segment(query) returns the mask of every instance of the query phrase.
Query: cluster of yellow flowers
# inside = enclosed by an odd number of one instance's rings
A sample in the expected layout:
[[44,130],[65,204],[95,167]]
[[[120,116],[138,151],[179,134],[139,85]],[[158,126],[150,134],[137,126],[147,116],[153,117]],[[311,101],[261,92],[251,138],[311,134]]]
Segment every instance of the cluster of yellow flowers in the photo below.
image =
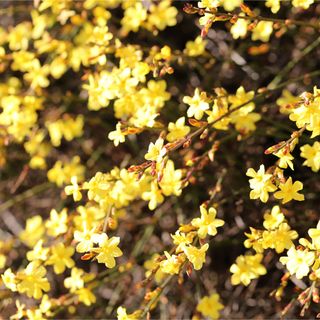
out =
[[196,235],[200,240],[203,239],[208,235],[213,236],[217,234],[217,227],[224,226],[224,221],[220,219],[216,219],[217,212],[214,208],[210,208],[208,212],[204,206],[200,206],[201,218],[196,218],[191,221],[191,225],[182,225],[176,233],[171,235],[173,242],[176,246],[175,253],[178,255],[171,255],[167,252],[164,252],[166,259],[160,262],[160,270],[164,273],[173,274],[177,274],[180,272],[181,266],[186,260],[186,258],[191,262],[195,270],[200,270],[205,262],[206,251],[209,249],[209,243],[203,244],[198,248],[192,244],[196,241]]
[[[251,168],[247,170],[247,175],[253,178],[249,180],[250,184],[250,188],[253,189],[250,193],[250,198],[255,199],[259,198],[263,202],[267,202],[269,197],[269,192],[274,192],[279,188],[280,190],[274,193],[274,197],[277,199],[281,199],[283,204],[284,204],[292,200],[303,201],[304,199],[304,195],[298,192],[303,189],[303,185],[300,181],[296,181],[293,183],[291,176],[284,182],[280,182],[278,187],[272,182],[272,174],[265,173],[265,168],[262,164],[257,172]],[[281,174],[282,170],[278,170],[277,174]]]
[[[299,238],[299,244],[297,248],[292,241],[298,238],[298,233],[291,229],[284,215],[279,206],[274,206],[270,212],[265,213],[263,225],[266,230],[261,230],[250,227],[250,233],[244,233],[247,237],[244,243],[244,247],[255,249],[256,255],[238,256],[235,264],[231,266],[230,270],[233,274],[231,281],[234,285],[241,283],[247,285],[254,279],[267,273],[266,268],[260,264],[263,257],[262,253],[268,248],[273,249],[279,254],[288,249],[287,256],[280,257],[279,261],[288,269],[289,273],[299,279],[309,275],[310,281],[316,284],[319,279],[320,273],[319,247],[320,221],[316,228],[309,228],[308,233],[312,242],[304,238]],[[294,171],[292,159],[294,159],[291,153],[299,142],[299,138],[305,130],[312,131],[311,138],[319,135],[319,90],[315,87],[313,93],[305,92],[298,97],[294,97],[287,91],[283,91],[283,96],[277,100],[282,112],[289,115],[290,120],[294,121],[300,130],[294,132],[289,140],[281,142],[267,149],[266,154],[272,153],[279,158],[275,166],[268,169],[269,173],[265,172],[265,168],[262,164],[257,172],[250,167],[247,172],[247,176],[252,177],[249,181],[251,190],[250,199],[259,199],[263,202],[269,201],[269,192],[274,192],[274,198],[282,200],[282,205],[292,200],[305,201],[305,196],[298,192],[303,189],[303,184],[299,181],[293,182],[292,177],[285,179],[282,170],[289,168]],[[319,171],[320,160],[319,155],[319,142],[315,141],[312,146],[307,144],[301,147],[301,157],[307,159],[302,163],[315,172]],[[277,299],[281,296],[287,281],[276,293]],[[306,309],[311,300],[300,299],[301,303]],[[312,290],[306,289],[313,295]],[[314,298],[315,302],[319,300]]]
[[[261,116],[257,113],[253,112],[255,105],[253,101],[254,95],[254,91],[246,92],[243,87],[239,87],[235,95],[228,94],[223,88],[215,88],[217,96],[216,98],[209,98],[206,92],[200,92],[198,88],[196,88],[193,97],[187,96],[183,98],[183,102],[190,106],[187,111],[188,117],[193,117],[197,120],[201,120],[206,113],[207,119],[208,124],[217,129],[222,130],[226,130],[229,128],[229,124],[233,124],[238,132],[245,135],[250,133],[256,129],[255,123],[260,120]],[[212,103],[212,107],[210,107],[210,102]]]
[[[155,226],[158,213],[169,197],[174,198],[183,195],[183,190],[195,182],[194,175],[213,159],[227,130],[243,141],[257,130],[257,123],[265,116],[258,110],[258,100],[270,93],[269,88],[253,91],[240,84],[228,90],[220,84],[212,90],[192,79],[190,88],[180,94],[180,87],[171,83],[176,66],[183,66],[189,62],[210,65],[214,59],[206,47],[211,42],[204,38],[215,21],[225,21],[234,39],[245,38],[250,31],[252,41],[268,42],[274,30],[292,23],[284,20],[282,24],[259,16],[259,10],[252,10],[240,0],[200,0],[197,7],[185,6],[185,12],[200,14],[201,35],[186,42],[181,50],[169,46],[162,39],[154,40],[160,31],[178,24],[178,10],[171,0],[155,1],[129,0],[86,0],[79,2],[64,0],[34,0],[29,17],[5,29],[0,26],[0,71],[4,79],[0,86],[0,167],[5,169],[12,149],[20,145],[25,152],[21,157],[29,170],[41,170],[49,185],[59,190],[61,201],[43,216],[34,212],[33,216],[25,218],[25,227],[15,229],[16,237],[0,241],[0,285],[8,289],[11,301],[16,299],[16,312],[10,319],[42,319],[59,317],[59,312],[64,311],[74,314],[81,303],[89,307],[98,301],[97,289],[103,277],[125,274],[135,267],[142,268],[145,278],[134,285],[136,290],[148,284],[143,302],[132,314],[123,306],[114,304],[110,313],[116,312],[119,320],[144,318],[155,307],[164,288],[175,275],[182,284],[184,274],[191,277],[192,271],[204,268],[211,241],[225,221],[216,217],[223,213],[214,198],[220,187],[219,180],[208,201],[199,206],[200,215],[177,218],[177,226],[163,236],[165,245],[145,252],[134,230],[129,236],[130,227],[117,228],[136,219],[139,211],[153,211],[153,217],[145,223]],[[239,256],[230,268],[232,285],[246,285],[268,272],[263,263],[265,250],[272,249],[278,254],[288,251],[279,261],[287,268],[289,276],[308,277],[315,287],[320,278],[320,223],[307,231],[311,239],[298,238],[298,233],[290,227],[286,212],[276,204],[264,214],[263,229],[251,227],[243,246],[254,251]],[[306,200],[307,192],[301,193],[304,184],[283,171],[294,168],[294,151],[304,131],[311,131],[310,141],[320,135],[320,90],[315,87],[313,93],[306,92],[296,97],[286,90],[277,101],[281,113],[295,123],[298,129],[289,138],[267,149],[265,153],[277,156],[276,164],[266,169],[262,163],[257,171],[248,167],[250,199],[259,199],[264,203],[280,200],[282,204]],[[105,152],[104,143],[120,148],[131,148],[140,135],[155,137],[152,143],[135,145],[138,155],[121,158],[118,165],[94,166],[98,152]],[[211,288],[195,301],[194,320],[201,316],[216,319],[224,307],[218,293]],[[320,168],[320,141],[300,146],[302,165],[317,173]],[[125,241],[138,242],[134,250],[144,253],[141,262],[134,253],[126,254]],[[291,0],[292,7],[307,9],[314,0]],[[280,0],[268,0],[265,4],[275,14],[280,8]],[[171,153],[180,148],[183,160],[179,162]],[[12,189],[19,188],[26,173],[22,173]],[[95,145],[102,127],[103,147]],[[16,202],[21,202],[33,194],[27,190]],[[204,143],[189,149],[196,137]],[[209,149],[202,153],[198,152],[207,142]],[[13,204],[0,205],[2,212]],[[19,246],[19,256],[10,255]]]
[[291,230],[286,220],[284,215],[280,210],[280,206],[274,206],[271,211],[264,214],[264,220],[263,225],[266,230],[261,230],[250,227],[250,233],[245,233],[247,238],[244,242],[244,246],[247,248],[253,248],[257,254],[253,255],[248,254],[237,258],[236,263],[231,266],[230,270],[233,274],[231,280],[232,284],[236,285],[242,283],[246,286],[250,284],[251,280],[255,279],[262,275],[266,274],[267,270],[264,266],[260,264],[263,258],[262,254],[267,248],[274,249],[277,253],[281,253],[286,249],[290,249],[293,245],[292,240],[298,238],[297,231]]

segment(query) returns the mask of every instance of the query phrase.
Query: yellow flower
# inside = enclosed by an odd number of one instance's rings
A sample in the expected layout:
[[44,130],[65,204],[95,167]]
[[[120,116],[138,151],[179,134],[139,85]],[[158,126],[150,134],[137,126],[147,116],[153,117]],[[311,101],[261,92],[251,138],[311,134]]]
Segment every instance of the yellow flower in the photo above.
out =
[[257,253],[261,253],[264,251],[262,235],[263,230],[258,230],[251,227],[250,228],[251,233],[245,233],[245,234],[248,239],[247,238],[244,242],[244,246],[247,248],[251,248],[252,247]]
[[102,208],[95,205],[87,205],[86,207],[82,206],[77,207],[76,212],[77,210],[78,215],[74,216],[73,221],[76,230],[78,231],[89,230],[93,228],[98,227],[99,222],[105,217],[105,212]]
[[66,60],[63,57],[59,56],[55,58],[54,58],[50,65],[50,74],[56,79],[57,79],[61,78],[63,74],[67,71],[68,67]]
[[147,17],[147,11],[142,3],[138,2],[134,4],[134,5],[127,8],[124,13],[124,17],[122,18],[121,23],[126,34],[127,33],[131,31],[136,32],[137,32],[143,21],[145,21]]
[[303,185],[300,181],[296,181],[292,184],[292,179],[290,176],[285,183],[280,183],[279,187],[280,191],[277,191],[273,196],[277,199],[282,199],[283,204],[288,202],[292,200],[302,201],[305,199],[303,195],[297,192],[303,189]]
[[111,13],[107,10],[104,8],[100,6],[96,6],[98,7],[93,8],[93,15],[94,15],[96,19],[97,25],[101,25],[102,26],[107,24],[107,22],[111,17]]
[[53,313],[49,310],[52,308],[53,304],[47,294],[46,294],[42,296],[41,305],[40,303],[39,308],[43,314],[45,314],[47,316],[53,316]]
[[18,272],[16,278],[22,281],[17,284],[17,290],[21,293],[26,293],[27,296],[31,298],[32,297],[36,299],[40,299],[43,295],[43,291],[48,292],[50,289],[50,284],[45,276],[46,276],[46,269],[42,266],[37,261],[33,261],[28,264],[25,270]]
[[83,115],[78,115],[74,120],[69,114],[65,114],[62,119],[52,122],[46,122],[45,124],[49,132],[50,138],[53,146],[57,147],[60,146],[62,137],[64,137],[68,141],[72,141],[74,138],[82,136],[83,133],[84,119]]
[[26,311],[26,315],[28,320],[43,320],[44,318],[40,309],[27,309]]
[[104,25],[106,26],[96,26],[94,27],[90,36],[88,40],[88,42],[102,46],[104,45],[108,45],[109,43],[109,39],[110,41],[113,37],[112,33],[108,32],[109,31],[108,26]]
[[295,231],[290,229],[290,226],[286,223],[281,223],[276,230],[268,231],[264,231],[263,234],[263,246],[265,249],[270,248],[275,249],[277,253],[282,253],[285,249],[289,249],[293,244],[292,240],[298,238],[298,233]]
[[96,228],[94,227],[90,230],[88,229],[86,225],[85,225],[83,231],[78,231],[77,229],[74,233],[74,239],[78,242],[79,242],[76,247],[76,251],[80,253],[82,253],[90,251],[95,243],[97,242],[100,235],[97,233],[95,233]]
[[223,6],[226,11],[232,11],[236,8],[238,7],[242,4],[243,0],[223,0],[221,1]]
[[279,158],[280,158],[279,163],[279,167],[284,169],[288,168],[288,166],[292,169],[290,170],[294,170],[293,166],[293,162],[291,161],[295,158],[290,154],[290,152],[284,148],[282,148],[282,149],[275,153],[273,154],[276,156]]
[[287,257],[282,257],[278,260],[283,264],[286,265],[287,268],[291,275],[295,274],[298,279],[301,279],[309,273],[310,269],[310,267],[313,263],[315,258],[314,253],[315,252],[310,252],[307,250],[298,250],[293,246],[288,250],[287,255]]
[[158,184],[157,181],[152,181],[150,185],[152,190],[143,192],[141,197],[142,197],[143,200],[149,200],[148,208],[152,211],[156,208],[158,204],[162,203],[164,199],[161,189],[158,188]]
[[217,213],[215,209],[216,208],[209,208],[209,213],[206,208],[202,205],[201,207],[200,205],[201,218],[196,218],[191,221],[192,225],[198,228],[198,232],[199,238],[203,239],[204,238],[209,234],[209,235],[213,236],[217,234],[217,227],[219,227],[223,226],[225,222],[224,221],[220,219],[216,219],[216,215]]
[[89,288],[82,288],[75,291],[75,294],[77,294],[79,301],[83,303],[87,306],[89,306],[96,302],[96,298],[95,296]]
[[10,319],[14,320],[23,319],[21,318],[25,317],[25,309],[26,305],[25,304],[21,304],[19,300],[16,300],[16,306],[17,310],[15,314],[10,317]]
[[293,109],[289,116],[290,120],[296,122],[296,127],[301,128],[305,125],[307,130],[312,132],[311,138],[317,137],[320,133],[320,120],[319,122],[320,114],[320,110],[319,105],[320,101],[319,92],[318,94],[319,88],[318,90],[315,86],[313,95],[315,96],[314,100],[307,103],[301,103],[297,107]]
[[185,253],[189,261],[192,263],[195,270],[199,270],[201,269],[206,258],[206,251],[208,250],[209,246],[209,244],[207,243],[202,246],[201,247],[200,249],[190,245],[191,246],[186,246],[184,249],[184,253]]
[[304,9],[308,9],[310,5],[314,3],[314,0],[292,0],[292,5],[295,7],[302,7]]
[[312,228],[308,230],[308,234],[312,240],[312,242],[316,249],[319,250],[320,248],[320,221],[319,221],[316,228]]
[[232,26],[230,30],[231,34],[234,39],[243,38],[247,35],[247,32],[249,23],[246,19],[238,18],[238,19]]
[[278,98],[276,102],[277,104],[280,108],[280,112],[283,113],[287,114],[291,112],[294,107],[295,103],[299,102],[300,100],[300,98],[292,95],[291,92],[285,89],[285,90],[282,91],[282,94],[280,98]]
[[166,255],[166,260],[161,261],[160,264],[160,269],[163,273],[172,274],[178,274],[180,270],[181,265],[183,261],[180,257],[181,256],[174,255],[170,256],[170,255],[166,250],[164,253],[165,257]]
[[88,103],[88,110],[98,110],[109,105],[111,99],[114,99],[115,94],[111,88],[113,78],[108,72],[104,71],[99,74],[99,75],[95,74],[95,75],[90,74],[88,80],[89,83],[83,85],[83,88],[88,91],[89,98]]
[[171,6],[171,1],[169,0],[164,0],[158,3],[152,3],[150,7],[150,13],[148,16],[148,23],[147,25],[149,29],[153,29],[153,27],[155,27],[160,30],[164,30],[167,26],[174,26],[177,22],[176,17],[178,13],[178,10],[173,6]]
[[71,177],[76,176],[78,180],[79,181],[83,181],[84,177],[85,168],[84,166],[80,164],[80,158],[79,156],[75,156],[70,160],[72,161],[64,162],[58,160],[50,170],[48,170],[47,174],[48,180],[55,183],[60,187],[64,184],[69,184],[71,181]]
[[[214,99],[214,102],[211,110],[206,111],[206,114],[208,114],[208,118],[207,119],[208,123],[215,123],[211,126],[219,130],[227,130],[228,126],[231,121],[230,117],[226,117],[225,115],[229,110],[227,97],[222,97],[218,99]],[[225,117],[220,120],[217,120],[222,117],[222,116]]]
[[266,174],[264,165],[260,165],[260,169],[256,172],[253,168],[249,168],[246,173],[247,177],[248,176],[253,178],[249,180],[250,186],[252,190],[250,193],[250,199],[256,199],[261,198],[259,199],[263,202],[267,202],[267,201],[269,197],[268,193],[270,192],[274,192],[277,188],[271,181],[272,175],[270,174]]
[[190,131],[190,127],[186,126],[185,123],[185,117],[180,117],[175,123],[171,122],[168,124],[168,128],[169,132],[166,137],[166,139],[170,142],[172,142],[181,138],[185,137]]
[[50,72],[50,68],[49,65],[47,65],[41,66],[39,61],[40,60],[36,59],[32,61],[32,67],[28,72],[24,74],[24,79],[30,82],[30,86],[34,89],[39,88],[45,88],[49,86],[50,82],[47,77],[48,77]]
[[165,148],[163,152],[163,145],[164,141],[162,138],[158,138],[155,143],[150,143],[148,148],[148,152],[145,155],[145,159],[147,160],[160,162],[162,158],[163,153],[165,150]]
[[188,118],[193,116],[198,120],[199,120],[203,117],[204,111],[209,109],[209,103],[206,101],[208,100],[205,92],[200,92],[199,88],[196,88],[193,97],[187,96],[185,96],[182,101],[190,106],[187,111]]
[[9,269],[5,270],[5,271],[1,276],[3,282],[6,287],[12,291],[17,291],[17,285],[16,287],[17,282],[15,274],[12,271],[10,267]]
[[221,5],[221,0],[200,0],[198,3],[198,7],[201,8],[210,8],[208,9],[216,8]]
[[22,242],[23,242],[30,247],[33,247],[43,235],[45,231],[45,228],[43,222],[42,217],[38,215],[35,216],[28,219],[27,218],[25,230],[22,231],[19,236]]
[[240,114],[245,115],[249,112],[250,112],[254,109],[255,105],[251,100],[254,98],[254,91],[250,91],[246,92],[243,86],[240,86],[237,90],[235,95],[230,95],[228,96],[228,100],[231,104],[230,109],[233,109],[239,106],[243,105],[243,107],[237,111],[235,112]]
[[214,293],[209,296],[204,296],[199,302],[196,309],[204,316],[206,317],[210,317],[212,319],[218,319],[219,317],[219,311],[225,307],[219,302],[220,298],[218,294]]
[[75,251],[73,247],[67,247],[62,243],[58,243],[57,245],[53,246],[51,250],[51,254],[49,258],[46,262],[46,264],[51,265],[53,265],[54,271],[56,274],[60,274],[64,272],[66,267],[71,268],[73,267],[75,263],[71,257],[74,253]]
[[266,4],[266,6],[271,8],[271,12],[275,14],[276,13],[279,11],[280,7],[280,0],[267,0],[265,6]]
[[138,319],[138,316],[135,314],[127,314],[127,310],[123,307],[121,306],[117,308],[117,320],[134,320]]
[[100,235],[99,242],[99,248],[94,248],[90,250],[98,254],[96,258],[99,263],[103,263],[105,264],[107,268],[111,268],[115,267],[116,263],[115,259],[113,258],[122,256],[122,252],[118,246],[120,242],[120,237],[112,237],[109,239],[107,235],[104,233]]
[[179,196],[182,192],[181,188],[182,178],[182,171],[179,169],[175,170],[174,166],[174,162],[172,160],[168,160],[165,167],[164,166],[162,178],[159,184],[164,195],[167,196],[174,195]]
[[45,158],[50,152],[51,147],[48,143],[43,141],[45,137],[45,135],[44,130],[37,130],[37,132],[33,135],[29,137],[29,140],[24,143],[24,147],[27,153],[31,156],[30,163],[30,167],[34,169],[46,169],[46,162]]
[[71,180],[71,184],[73,185],[67,186],[65,188],[65,192],[67,195],[71,195],[72,193],[74,201],[79,201],[82,199],[82,195],[80,191],[81,189],[78,184],[78,180],[77,176],[72,176]]
[[300,156],[306,159],[303,163],[303,165],[311,168],[313,172],[318,172],[320,168],[320,142],[316,141],[312,146],[310,145],[305,145],[300,148],[301,152]]
[[236,263],[231,266],[230,270],[233,274],[231,280],[232,285],[237,285],[241,283],[247,286],[250,284],[251,280],[257,278],[261,275],[266,274],[267,270],[261,263],[263,255],[259,253],[255,255],[250,255],[240,256],[236,259]]
[[187,245],[191,244],[193,240],[195,234],[190,232],[191,233],[181,233],[180,230],[177,230],[176,233],[171,235],[174,244],[177,245],[176,252],[176,253],[183,252]]
[[252,40],[260,40],[264,42],[268,42],[271,34],[272,34],[273,30],[273,22],[269,21],[260,21],[254,28],[252,32]]
[[215,18],[215,16],[213,14],[206,12],[204,15],[199,18],[199,24],[202,26],[206,26],[204,27],[211,26]]
[[236,130],[241,133],[239,134],[245,135],[250,133],[251,132],[256,130],[256,125],[255,123],[261,119],[261,115],[257,113],[252,112],[245,115],[243,115],[235,113],[231,115],[231,123],[234,123]]
[[83,288],[84,284],[84,278],[83,280],[84,272],[82,269],[76,268],[72,268],[70,277],[65,278],[64,282],[64,286],[69,289],[70,289],[70,292],[74,292],[78,289]]
[[137,79],[141,82],[145,82],[146,80],[146,75],[150,72],[150,68],[148,64],[144,62],[139,62],[137,63],[136,63],[132,72],[133,77]]
[[205,51],[205,47],[207,43],[207,41],[202,39],[202,38],[203,37],[199,36],[193,41],[188,41],[186,44],[185,52],[188,56],[193,57],[202,55]]
[[271,213],[268,213],[264,214],[264,220],[263,225],[267,230],[271,230],[277,228],[285,219],[284,214],[280,211],[280,207],[279,206],[275,206],[271,209]]
[[44,248],[42,247],[43,243],[43,239],[40,239],[35,246],[34,246],[32,251],[27,252],[26,256],[29,261],[39,260],[46,261],[49,252],[49,248]]
[[19,24],[18,24],[12,29],[8,35],[9,49],[15,51],[21,50],[25,50],[28,48],[30,37],[31,39],[31,27],[32,27],[30,22],[23,22]]
[[157,49],[157,52],[154,57],[154,59],[159,60],[170,60],[170,59],[172,55],[172,51],[171,49],[167,44],[160,49],[160,51],[159,53]]
[[108,134],[108,138],[113,141],[115,146],[118,146],[120,142],[121,143],[125,142],[125,136],[122,131],[121,128],[121,124],[119,121],[116,126],[116,130],[111,132]]
[[48,231],[48,235],[55,237],[61,234],[62,234],[66,233],[68,229],[67,224],[67,217],[68,219],[67,213],[67,209],[63,209],[59,214],[55,209],[52,209],[50,213],[50,219],[48,220],[47,221],[45,225]]
[[18,70],[24,72],[25,72],[29,70],[33,67],[33,61],[35,58],[35,54],[31,52],[27,51],[17,51],[12,53],[13,62],[11,66],[12,70],[16,71]]

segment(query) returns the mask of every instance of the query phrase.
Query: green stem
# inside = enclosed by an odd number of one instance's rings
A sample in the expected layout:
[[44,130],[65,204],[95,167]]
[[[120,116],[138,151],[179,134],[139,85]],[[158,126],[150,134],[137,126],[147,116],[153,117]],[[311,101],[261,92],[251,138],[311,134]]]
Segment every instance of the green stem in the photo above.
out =
[[29,189],[22,193],[17,195],[6,201],[1,204],[0,205],[0,213],[1,213],[18,203],[23,201],[35,195],[43,192],[53,186],[53,184],[49,182],[45,182],[45,183],[40,184],[33,187],[34,188]]
[[320,45],[320,35],[318,38],[306,47],[305,48],[297,58],[295,59],[290,60],[287,64],[275,77],[269,84],[267,87],[268,89],[272,89],[276,87],[282,80],[295,66],[297,64],[307,55],[316,48]]

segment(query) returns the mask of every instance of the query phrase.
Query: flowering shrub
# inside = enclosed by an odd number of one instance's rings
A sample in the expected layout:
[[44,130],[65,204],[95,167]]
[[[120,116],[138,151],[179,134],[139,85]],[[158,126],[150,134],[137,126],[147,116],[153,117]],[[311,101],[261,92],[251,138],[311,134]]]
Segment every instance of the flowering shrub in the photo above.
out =
[[320,261],[319,181],[320,157],[320,92],[319,86],[320,5],[311,0],[247,2],[240,0],[163,1],[119,0],[35,0],[31,2],[4,2],[0,4],[0,159],[2,186],[0,197],[0,253],[1,289],[0,311],[3,318],[21,319],[76,318],[150,319],[155,318],[191,318],[316,317],[319,311]]

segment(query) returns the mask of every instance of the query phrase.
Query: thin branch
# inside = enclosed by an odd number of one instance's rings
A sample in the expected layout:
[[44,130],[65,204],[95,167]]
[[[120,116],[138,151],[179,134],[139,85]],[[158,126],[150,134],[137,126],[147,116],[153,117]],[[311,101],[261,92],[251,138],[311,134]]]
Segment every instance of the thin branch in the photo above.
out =
[[318,38],[306,47],[305,48],[297,58],[295,59],[290,60],[286,65],[276,76],[269,84],[267,87],[268,89],[272,89],[276,87],[276,85],[280,83],[281,81],[295,66],[297,64],[307,55],[316,48],[320,45],[320,35]]
[[243,16],[238,14],[233,13],[221,12],[213,12],[209,10],[199,8],[191,6],[190,9],[195,11],[201,14],[202,13],[207,13],[211,14],[216,17],[224,18],[225,17],[227,21],[235,18],[252,21],[268,21],[280,24],[287,26],[292,25],[308,27],[315,28],[313,29],[319,30],[320,28],[320,22],[316,24],[304,21],[291,19],[283,19],[266,17],[258,15],[252,16],[246,16],[248,15]]
[[144,319],[144,318],[150,310],[152,305],[158,300],[163,292],[164,288],[168,285],[174,276],[175,275],[170,275],[172,276],[168,276],[164,282],[156,289],[158,290],[156,295],[150,299],[150,300],[144,309],[142,313],[139,318],[140,319]]
[[29,189],[22,193],[17,195],[6,201],[1,204],[0,205],[0,213],[1,213],[18,203],[23,201],[35,195],[43,192],[47,190],[51,187],[53,186],[53,184],[49,182],[45,182],[45,183],[40,184],[33,187],[34,188]]
[[229,109],[229,111],[222,115],[212,122],[205,125],[205,126],[201,127],[192,133],[181,139],[172,148],[168,148],[165,154],[166,155],[184,145],[187,141],[191,140],[195,137],[202,134],[205,129],[208,129],[223,119],[244,107],[248,104],[252,102],[257,102],[261,98],[288,85],[288,84],[300,81],[309,77],[310,78],[320,75],[320,70],[319,70],[291,79],[280,84],[273,88],[267,88],[262,92],[257,94],[253,99],[249,100],[242,104],[232,109]]

